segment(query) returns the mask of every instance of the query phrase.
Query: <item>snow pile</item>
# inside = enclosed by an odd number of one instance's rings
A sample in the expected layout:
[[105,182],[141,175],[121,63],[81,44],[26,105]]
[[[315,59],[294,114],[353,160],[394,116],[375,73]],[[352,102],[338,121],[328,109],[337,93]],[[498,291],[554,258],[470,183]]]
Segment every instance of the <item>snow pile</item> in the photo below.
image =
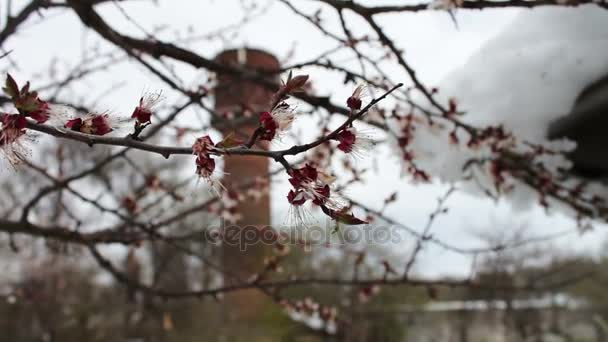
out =
[[[553,120],[569,113],[579,93],[587,86],[608,72],[608,12],[594,5],[575,8],[541,8],[523,11],[496,37],[487,43],[460,68],[449,75],[439,87],[438,98],[445,104],[451,96],[456,99],[458,110],[466,112],[461,121],[479,128],[501,125],[519,140],[542,144],[557,150],[568,151],[576,146],[571,142],[563,141],[548,142],[546,138],[548,127]],[[465,175],[463,168],[469,160],[491,157],[493,153],[489,148],[470,149],[465,146],[469,136],[462,128],[455,131],[460,144],[448,144],[454,125],[448,122],[429,127],[425,119],[419,118],[410,146],[418,166],[444,181],[453,182],[462,180]],[[475,181],[475,188],[482,188],[484,193],[493,187],[495,180],[487,167],[472,170]],[[550,170],[570,167],[570,163],[562,156],[542,156],[541,162]],[[516,201],[526,206],[538,197],[531,189],[520,187],[511,194],[526,201]],[[398,138],[402,131],[399,123],[389,121],[389,126]],[[511,149],[524,150],[526,146],[518,142]]]
[[577,8],[546,8],[523,11],[506,29],[480,49],[464,66],[447,77],[444,83],[439,86],[442,95],[457,97],[460,110],[467,111],[466,121],[479,126],[500,123],[523,139],[540,141],[544,139],[548,125],[553,120],[568,113],[580,91],[608,72],[608,11],[593,5]]

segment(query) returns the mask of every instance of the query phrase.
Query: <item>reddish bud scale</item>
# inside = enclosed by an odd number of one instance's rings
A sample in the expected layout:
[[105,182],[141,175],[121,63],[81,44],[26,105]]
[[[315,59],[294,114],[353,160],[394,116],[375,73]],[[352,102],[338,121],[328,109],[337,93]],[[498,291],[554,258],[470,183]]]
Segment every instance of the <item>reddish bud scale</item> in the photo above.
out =
[[213,141],[211,139],[208,135],[206,135],[202,137],[197,139],[193,145],[192,150],[193,148],[193,154],[197,155],[204,154],[208,154],[210,150],[214,145]]
[[288,80],[284,87],[285,92],[287,93],[291,93],[296,91],[300,91],[304,86],[308,80],[309,76],[307,75],[298,75]]

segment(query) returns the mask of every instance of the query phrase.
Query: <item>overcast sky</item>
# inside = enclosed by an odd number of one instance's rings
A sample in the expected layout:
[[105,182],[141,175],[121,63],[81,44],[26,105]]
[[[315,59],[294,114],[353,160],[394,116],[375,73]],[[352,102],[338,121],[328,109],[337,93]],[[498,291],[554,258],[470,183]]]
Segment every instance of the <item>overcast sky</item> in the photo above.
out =
[[[430,85],[439,85],[447,73],[465,62],[470,55],[511,21],[519,10],[457,11],[458,30],[447,14],[442,12],[425,12],[414,14],[385,15],[380,21],[389,35],[404,49],[406,58],[417,70],[423,81]],[[0,70],[9,70],[20,80],[28,79],[33,72],[46,70],[52,56],[61,57],[60,69],[67,67],[63,63],[75,63],[98,43],[103,50],[110,47],[97,37],[96,33],[84,30],[74,14],[49,11],[42,14],[48,17],[41,23],[31,19],[19,33],[18,38],[9,40],[2,48],[13,51],[11,57],[19,66],[0,65]],[[334,46],[332,41],[323,37],[305,21],[297,17],[283,5],[276,1],[257,1],[259,7],[271,6],[267,12],[242,28],[237,35],[229,37],[223,42],[196,42],[188,46],[207,57],[212,57],[223,49],[246,46],[265,49],[284,59],[294,47],[294,55],[288,63],[307,60]],[[573,222],[558,215],[547,217],[539,207],[514,213],[506,203],[495,204],[484,198],[478,198],[465,194],[457,194],[450,199],[450,213],[435,224],[434,235],[454,245],[466,247],[479,245],[473,236],[476,231],[503,230],[527,224],[535,236],[553,233],[574,228]],[[234,0],[190,1],[166,0],[155,6],[145,1],[134,1],[121,6],[148,31],[161,27],[159,38],[170,41],[192,29],[196,32],[204,33],[239,21],[243,14],[239,2]],[[411,186],[406,179],[399,179],[399,165],[383,147],[374,157],[360,163],[376,162],[378,172],[369,174],[367,184],[350,188],[348,194],[375,208],[380,208],[383,199],[396,190],[400,193],[399,201],[386,212],[389,216],[417,229],[422,229],[430,212],[434,209],[437,198],[447,187],[439,185]],[[122,63],[111,68],[110,72],[100,73],[86,83],[87,89],[77,89],[79,95],[98,94],[120,83],[118,91],[111,92],[102,101],[104,107],[118,112],[129,113],[143,89],[163,89],[161,81],[146,73],[134,63]],[[426,250],[417,270],[428,275],[466,273],[469,266],[469,259],[433,248]],[[315,89],[321,94],[329,95],[340,104],[352,89],[341,85],[339,76],[319,70],[310,74]],[[553,243],[565,249],[594,250],[604,240],[603,228],[582,237],[571,234]],[[108,4],[101,11],[104,17],[123,32],[140,35],[141,31],[128,22],[114,5]],[[276,222],[281,223],[286,214],[287,207],[284,199],[287,189],[285,185],[273,187],[273,213]],[[200,75],[188,69],[177,69],[187,84],[194,84]],[[302,119],[296,127],[310,136],[314,135],[314,125]],[[313,1],[294,1],[304,11],[311,13],[319,6]],[[15,10],[29,1],[13,1]],[[369,0],[360,2],[371,4],[392,3]],[[335,19],[327,11],[327,20]],[[34,87],[39,83],[32,79]]]

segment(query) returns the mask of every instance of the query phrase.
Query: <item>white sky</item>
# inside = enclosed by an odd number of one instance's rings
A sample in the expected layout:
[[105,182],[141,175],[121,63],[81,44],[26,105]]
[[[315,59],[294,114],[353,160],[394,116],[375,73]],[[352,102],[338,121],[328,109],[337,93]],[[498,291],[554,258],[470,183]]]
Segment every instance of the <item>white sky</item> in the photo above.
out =
[[[518,10],[463,11],[456,13],[459,29],[455,27],[447,13],[430,12],[382,16],[380,21],[387,32],[405,52],[405,56],[426,84],[437,85],[447,73],[465,62],[468,56],[500,30],[517,14]],[[59,56],[62,62],[75,63],[100,40],[94,32],[84,30],[74,14],[49,11],[42,14],[48,17],[41,23],[32,19],[20,31],[17,39],[10,39],[3,48],[12,51],[11,58],[18,62],[19,70],[0,64],[0,70],[8,69],[19,80],[28,79],[34,71],[46,70],[52,56]],[[248,24],[234,37],[223,43],[203,41],[189,46],[206,57],[212,57],[223,49],[245,46],[263,48],[283,58],[296,43],[295,54],[291,62],[305,61],[334,46],[333,42],[319,35],[316,30],[277,1],[256,1],[261,6],[271,3],[268,13]],[[535,208],[522,212],[514,213],[507,204],[497,205],[486,199],[477,198],[464,194],[457,194],[450,199],[450,213],[437,221],[434,231],[436,236],[454,245],[465,247],[478,245],[478,241],[471,236],[474,231],[500,230],[527,223],[535,236],[575,228],[571,221],[559,216],[546,217],[542,210]],[[437,197],[445,191],[445,187],[436,185],[413,186],[399,176],[398,163],[388,155],[387,149],[381,149],[379,153],[374,153],[379,171],[369,176],[367,184],[350,188],[348,194],[378,209],[388,195],[398,189],[399,201],[391,206],[387,213],[391,217],[410,226],[422,229],[430,212],[434,209]],[[159,34],[160,39],[173,40],[176,32],[185,33],[190,26],[197,32],[203,33],[237,22],[242,15],[238,0],[199,1],[167,0],[154,7],[146,1],[136,1],[121,5],[131,16],[148,30],[158,27],[168,27]],[[112,67],[109,72],[97,74],[86,83],[87,89],[74,90],[80,95],[98,94],[118,83],[123,85],[103,99],[102,105],[117,112],[130,113],[143,89],[156,89],[165,87],[161,81],[146,73],[135,63],[122,63]],[[466,258],[432,248],[425,251],[417,270],[428,275],[466,273],[469,264]],[[320,94],[327,94],[341,104],[351,89],[340,85],[340,78],[320,70],[309,75]],[[598,227],[596,232],[579,237],[574,233],[554,243],[564,249],[593,250],[604,240],[604,227]],[[140,31],[126,20],[113,5],[109,3],[100,13],[122,32],[139,35]],[[280,223],[286,214],[286,186],[276,186],[273,190],[273,206],[275,220]],[[181,67],[178,71],[188,85],[195,83],[200,74]],[[315,1],[294,1],[302,9],[311,14],[318,6]],[[303,119],[297,126],[307,134],[313,134],[314,126]],[[376,5],[395,2],[369,0],[360,2]],[[19,0],[13,2],[16,10],[29,1]],[[363,30],[362,24],[353,21],[355,31]],[[335,20],[331,11],[326,11],[326,20]],[[395,76],[406,82],[407,78],[396,71]],[[34,86],[45,83],[31,79]],[[107,49],[108,44],[102,41],[100,47]]]

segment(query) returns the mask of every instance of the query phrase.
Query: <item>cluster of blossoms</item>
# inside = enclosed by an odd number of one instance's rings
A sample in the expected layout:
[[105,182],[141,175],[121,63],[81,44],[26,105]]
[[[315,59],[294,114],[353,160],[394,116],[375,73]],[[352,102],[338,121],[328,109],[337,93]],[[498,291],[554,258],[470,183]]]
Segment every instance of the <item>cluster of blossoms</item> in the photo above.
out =
[[[349,154],[356,156],[363,156],[374,146],[374,142],[370,135],[362,131],[357,129],[351,124],[339,131],[333,139],[339,142],[337,148],[343,152]],[[347,106],[353,112],[359,111],[362,107],[364,93],[367,89],[367,87],[363,85],[358,85],[346,102]]]
[[[3,89],[10,99],[18,113],[0,113],[0,149],[11,163],[17,163],[28,149],[25,145],[27,139],[26,129],[29,120],[39,124],[47,123],[51,119],[61,120],[65,117],[62,112],[62,106],[65,110],[74,111],[71,107],[50,104],[40,99],[36,91],[31,91],[29,81],[20,89],[16,81],[8,74]],[[102,136],[111,132],[119,126],[119,121],[107,113],[89,113],[81,117],[74,114],[62,124],[64,128],[81,133]],[[163,98],[161,92],[147,94],[141,97],[138,105],[131,116],[136,120],[136,132],[150,123],[150,119],[154,108]]]
[[3,154],[11,164],[17,164],[28,151],[26,144],[27,140],[26,129],[28,122],[28,118],[39,124],[44,123],[49,120],[51,113],[50,107],[48,103],[39,99],[37,91],[31,91],[29,81],[21,89],[13,78],[8,74],[6,80],[3,90],[11,100],[15,108],[19,112],[14,114],[4,113],[0,114],[0,123],[2,124],[0,132],[0,148]]
[[[388,120],[387,125],[393,137],[394,147],[404,165],[404,169],[418,180],[426,181],[430,179],[426,170],[433,170],[433,174],[442,180],[451,182],[465,181],[462,185],[463,189],[496,198],[506,195],[514,203],[516,208],[527,208],[533,200],[538,200],[539,204],[549,210],[559,207],[560,211],[570,213],[578,219],[585,216],[579,208],[590,208],[592,213],[599,204],[593,200],[594,193],[586,190],[584,194],[576,189],[576,178],[568,171],[572,165],[567,155],[576,147],[571,141],[548,141],[543,137],[536,137],[528,133],[522,133],[508,126],[508,122],[496,125],[476,126],[475,119],[470,123],[459,116],[458,103],[450,97],[447,110],[439,116],[425,113],[400,116],[395,113]],[[585,230],[586,223],[581,221]]]
[[[82,133],[101,136],[108,134],[118,127],[121,121],[108,113],[94,114],[96,113],[89,113],[82,117],[78,117],[68,120],[64,125],[65,128]],[[148,93],[141,97],[138,105],[133,112],[131,118],[136,120],[135,125],[136,131],[141,129],[151,122],[151,118],[154,108],[163,99],[162,92],[156,93]]]
[[294,168],[287,171],[290,177],[289,181],[293,188],[287,195],[288,202],[291,204],[296,223],[303,224],[305,220],[301,209],[304,204],[309,201],[315,206],[320,207],[324,214],[331,218],[344,223],[353,225],[366,223],[347,212],[347,208],[341,205],[339,197],[334,194],[330,186],[336,178],[319,170],[311,164],[307,163],[301,168]]
[[297,206],[303,205],[306,201],[311,200],[313,204],[320,206],[331,204],[330,197],[331,192],[330,185],[334,178],[318,170],[310,164],[306,164],[304,167],[297,169],[293,169],[288,172],[290,176],[289,181],[294,189],[289,192],[287,197],[290,204]]
[[[414,139],[414,132],[415,134],[417,124],[428,124],[423,122],[412,113],[410,113],[404,116],[393,116],[388,122],[389,129],[393,134],[394,144],[400,153],[401,162],[404,164],[404,170],[411,174],[414,180],[424,182],[430,182],[430,175],[416,163],[415,156],[411,144]],[[429,127],[430,131],[433,127]]]
[[273,103],[276,99],[276,105],[273,106],[270,111],[265,111],[260,114],[258,131],[255,133],[259,135],[260,140],[271,141],[278,136],[290,129],[292,124],[295,119],[295,113],[288,103],[284,102],[291,94],[303,91],[308,79],[308,75],[301,75],[293,77],[290,73],[286,82],[282,85],[280,89],[274,96]]
[[335,334],[337,331],[337,324],[338,312],[336,308],[319,304],[310,298],[306,298],[303,300],[299,300],[292,303],[285,300],[282,301],[281,304],[291,318],[296,321],[301,322],[316,330],[323,330],[329,334]]
[[[366,223],[348,212],[348,208],[341,204],[341,199],[333,193],[331,185],[336,178],[316,168],[316,164],[306,163],[303,167],[288,169],[289,181],[293,188],[288,192],[287,199],[291,206],[292,213],[297,225],[301,224],[305,221],[304,216],[303,205],[308,202],[322,210],[325,215],[340,222],[353,225]],[[350,124],[336,133],[331,139],[339,142],[337,148],[346,153],[356,155],[362,155],[372,147],[374,143],[370,136],[361,132]],[[286,104],[282,103],[271,113],[262,113],[260,120],[260,125],[264,130],[261,139],[271,140],[276,134],[289,128],[294,118],[293,113]],[[355,88],[352,94],[347,100],[347,104],[352,112],[360,110],[363,102],[362,98],[365,88],[362,84]],[[331,153],[328,144],[322,144],[318,147],[327,152],[328,158]],[[317,159],[324,163],[323,158],[326,153],[322,153]]]

